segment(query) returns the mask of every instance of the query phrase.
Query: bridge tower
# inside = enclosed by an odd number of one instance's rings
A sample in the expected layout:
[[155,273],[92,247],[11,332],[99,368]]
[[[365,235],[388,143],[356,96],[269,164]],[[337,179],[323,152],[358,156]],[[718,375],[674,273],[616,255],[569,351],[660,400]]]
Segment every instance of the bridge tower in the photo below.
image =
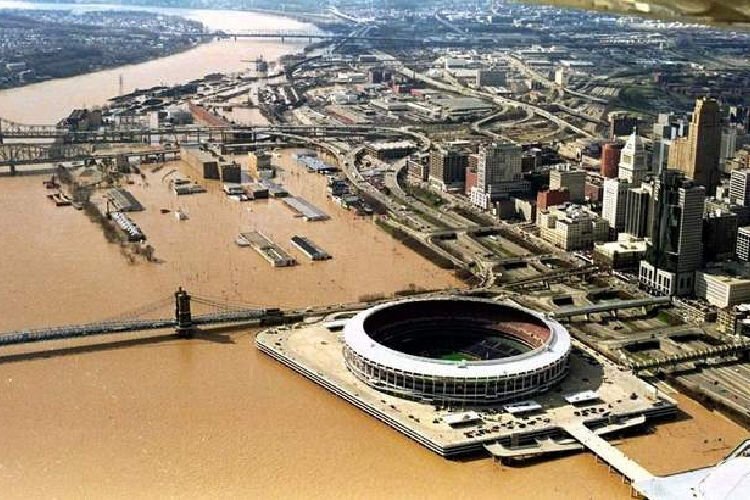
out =
[[192,335],[193,329],[191,310],[191,297],[188,292],[180,287],[175,293],[175,307],[176,333],[183,337],[188,337]]

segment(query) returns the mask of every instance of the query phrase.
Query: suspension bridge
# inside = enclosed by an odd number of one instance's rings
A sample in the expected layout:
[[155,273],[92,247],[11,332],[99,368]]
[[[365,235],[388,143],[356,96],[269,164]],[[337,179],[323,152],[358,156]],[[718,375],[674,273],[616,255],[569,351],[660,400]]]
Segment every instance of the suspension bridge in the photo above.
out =
[[[306,315],[319,313],[320,309],[282,311],[278,308],[260,307],[228,302],[218,299],[191,295],[183,289],[178,289],[173,296],[166,298],[120,315],[111,319],[90,323],[21,330],[0,333],[0,346],[81,337],[173,328],[181,336],[188,337],[198,326],[232,323],[274,324],[297,321]],[[174,316],[153,317],[153,313],[162,312],[174,302]],[[201,306],[208,311],[198,315],[193,315],[193,305]]]
[[[277,307],[259,306],[230,301],[226,299],[196,295],[192,295],[180,287],[170,296],[104,320],[90,323],[65,325],[4,332],[0,332],[0,346],[112,334],[167,329],[174,329],[179,336],[188,337],[200,326],[227,324],[271,325],[298,322],[307,317],[318,317],[339,312],[360,310],[385,301],[381,299],[312,307],[282,309]],[[417,294],[413,296],[431,296],[443,294],[463,294],[471,291],[451,288]],[[173,314],[166,313],[173,306]]]

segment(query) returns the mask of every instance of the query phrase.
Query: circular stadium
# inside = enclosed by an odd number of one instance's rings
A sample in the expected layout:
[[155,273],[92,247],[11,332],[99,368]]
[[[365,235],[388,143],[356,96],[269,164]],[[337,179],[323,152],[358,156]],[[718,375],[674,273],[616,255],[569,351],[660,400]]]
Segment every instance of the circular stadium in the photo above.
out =
[[409,399],[440,405],[484,405],[517,399],[546,390],[566,376],[571,345],[569,333],[558,323],[530,310],[490,300],[458,297],[399,300],[373,307],[359,313],[348,321],[344,330],[344,356],[347,367],[358,379],[377,390]]

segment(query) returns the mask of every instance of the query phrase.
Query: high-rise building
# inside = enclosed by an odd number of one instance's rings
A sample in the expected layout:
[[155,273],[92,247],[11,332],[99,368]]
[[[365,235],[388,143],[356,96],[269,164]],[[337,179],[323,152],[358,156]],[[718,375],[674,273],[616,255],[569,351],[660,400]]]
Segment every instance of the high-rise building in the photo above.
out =
[[746,206],[750,205],[750,169],[739,169],[731,172],[730,183],[730,198],[732,202],[742,206]]
[[570,193],[570,201],[578,203],[585,201],[585,194],[586,172],[582,170],[573,169],[566,165],[560,166],[556,169],[550,170],[549,190],[558,190],[567,189]]
[[605,143],[602,150],[601,165],[600,172],[603,178],[614,178],[618,177],[618,170],[620,159],[621,151],[624,146],[620,143]]
[[667,170],[653,183],[653,226],[647,249],[646,259],[641,261],[639,269],[639,280],[646,287],[658,293],[669,295],[689,295],[693,293],[695,282],[695,271],[702,265],[703,245],[702,236],[705,188],[687,179],[682,172]]
[[741,261],[746,262],[750,262],[750,227],[739,227],[737,234],[737,241],[736,252],[737,258]]
[[526,192],[529,188],[529,183],[523,179],[521,164],[522,148],[514,143],[506,142],[486,145],[480,148],[477,161],[477,167],[476,186],[472,188],[470,195],[472,203],[485,209],[489,208],[496,201],[511,194]]
[[608,221],[609,226],[614,233],[618,233],[624,230],[625,226],[627,196],[627,192],[630,187],[629,183],[622,179],[606,179],[603,184],[602,217]]
[[457,148],[447,147],[445,148],[439,148],[430,152],[430,178],[431,182],[446,191],[453,190],[462,190],[464,186],[466,171],[468,165],[469,151]]
[[720,156],[720,160],[719,160],[721,171],[727,173],[730,171],[728,167],[728,160],[735,156],[737,149],[738,127],[725,127],[722,131],[721,135]]
[[670,140],[687,136],[689,128],[689,120],[686,115],[677,115],[674,113],[659,113],[657,120],[653,125],[653,135],[655,139],[666,139]]
[[635,185],[639,185],[642,181],[646,180],[649,170],[646,151],[642,138],[638,135],[636,130],[633,130],[624,147],[620,155],[619,170],[619,178],[625,180],[629,183]]
[[652,229],[652,206],[651,202],[652,184],[648,183],[644,183],[641,187],[629,189],[626,196],[626,204],[625,227],[624,232],[638,238],[651,238],[650,230]]
[[494,143],[485,146],[480,149],[478,161],[478,184],[486,185],[507,182],[516,182],[522,180],[521,159],[521,146],[511,143]]
[[728,210],[713,210],[705,213],[703,221],[703,241],[708,243],[704,245],[703,261],[708,262],[720,262],[732,259],[736,251],[736,247],[738,228],[738,218],[736,214]]
[[653,175],[658,175],[662,171],[666,169],[668,165],[669,153],[673,140],[687,136],[689,128],[689,121],[687,116],[679,115],[672,113],[663,113],[658,116],[657,122],[653,126],[652,168]]
[[638,117],[636,116],[630,115],[624,112],[619,112],[615,113],[610,113],[609,117],[610,129],[610,139],[615,139],[620,136],[626,135],[632,132],[638,125]]
[[687,137],[675,139],[670,149],[668,163],[668,168],[682,171],[688,178],[705,187],[707,195],[713,195],[720,180],[720,153],[722,129],[722,124],[720,108],[718,103],[715,99],[703,98],[697,100],[692,116],[690,127]]

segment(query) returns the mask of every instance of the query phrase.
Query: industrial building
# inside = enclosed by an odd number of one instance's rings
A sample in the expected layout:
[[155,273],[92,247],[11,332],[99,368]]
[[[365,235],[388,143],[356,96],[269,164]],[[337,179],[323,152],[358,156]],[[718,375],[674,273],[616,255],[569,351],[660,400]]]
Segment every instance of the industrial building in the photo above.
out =
[[219,160],[211,154],[199,148],[198,145],[185,145],[180,148],[180,159],[193,169],[195,175],[203,179],[220,180]]
[[274,267],[287,267],[296,265],[297,261],[285,251],[273,242],[272,240],[262,233],[257,231],[243,232],[238,239],[238,245],[243,246],[250,246],[260,255]]
[[290,240],[292,244],[313,261],[331,260],[331,255],[325,251],[308,238],[299,235],[295,235]]
[[414,152],[417,148],[413,142],[407,141],[400,141],[398,142],[370,143],[366,146],[365,153],[378,160],[384,161],[400,159]]
[[275,171],[271,163],[271,155],[263,151],[248,152],[248,173],[253,177],[257,179],[267,179],[275,177]]
[[329,216],[324,212],[303,199],[298,197],[290,196],[283,198],[283,202],[300,217],[303,217],[305,221],[309,222],[314,221],[321,221],[329,219]]

